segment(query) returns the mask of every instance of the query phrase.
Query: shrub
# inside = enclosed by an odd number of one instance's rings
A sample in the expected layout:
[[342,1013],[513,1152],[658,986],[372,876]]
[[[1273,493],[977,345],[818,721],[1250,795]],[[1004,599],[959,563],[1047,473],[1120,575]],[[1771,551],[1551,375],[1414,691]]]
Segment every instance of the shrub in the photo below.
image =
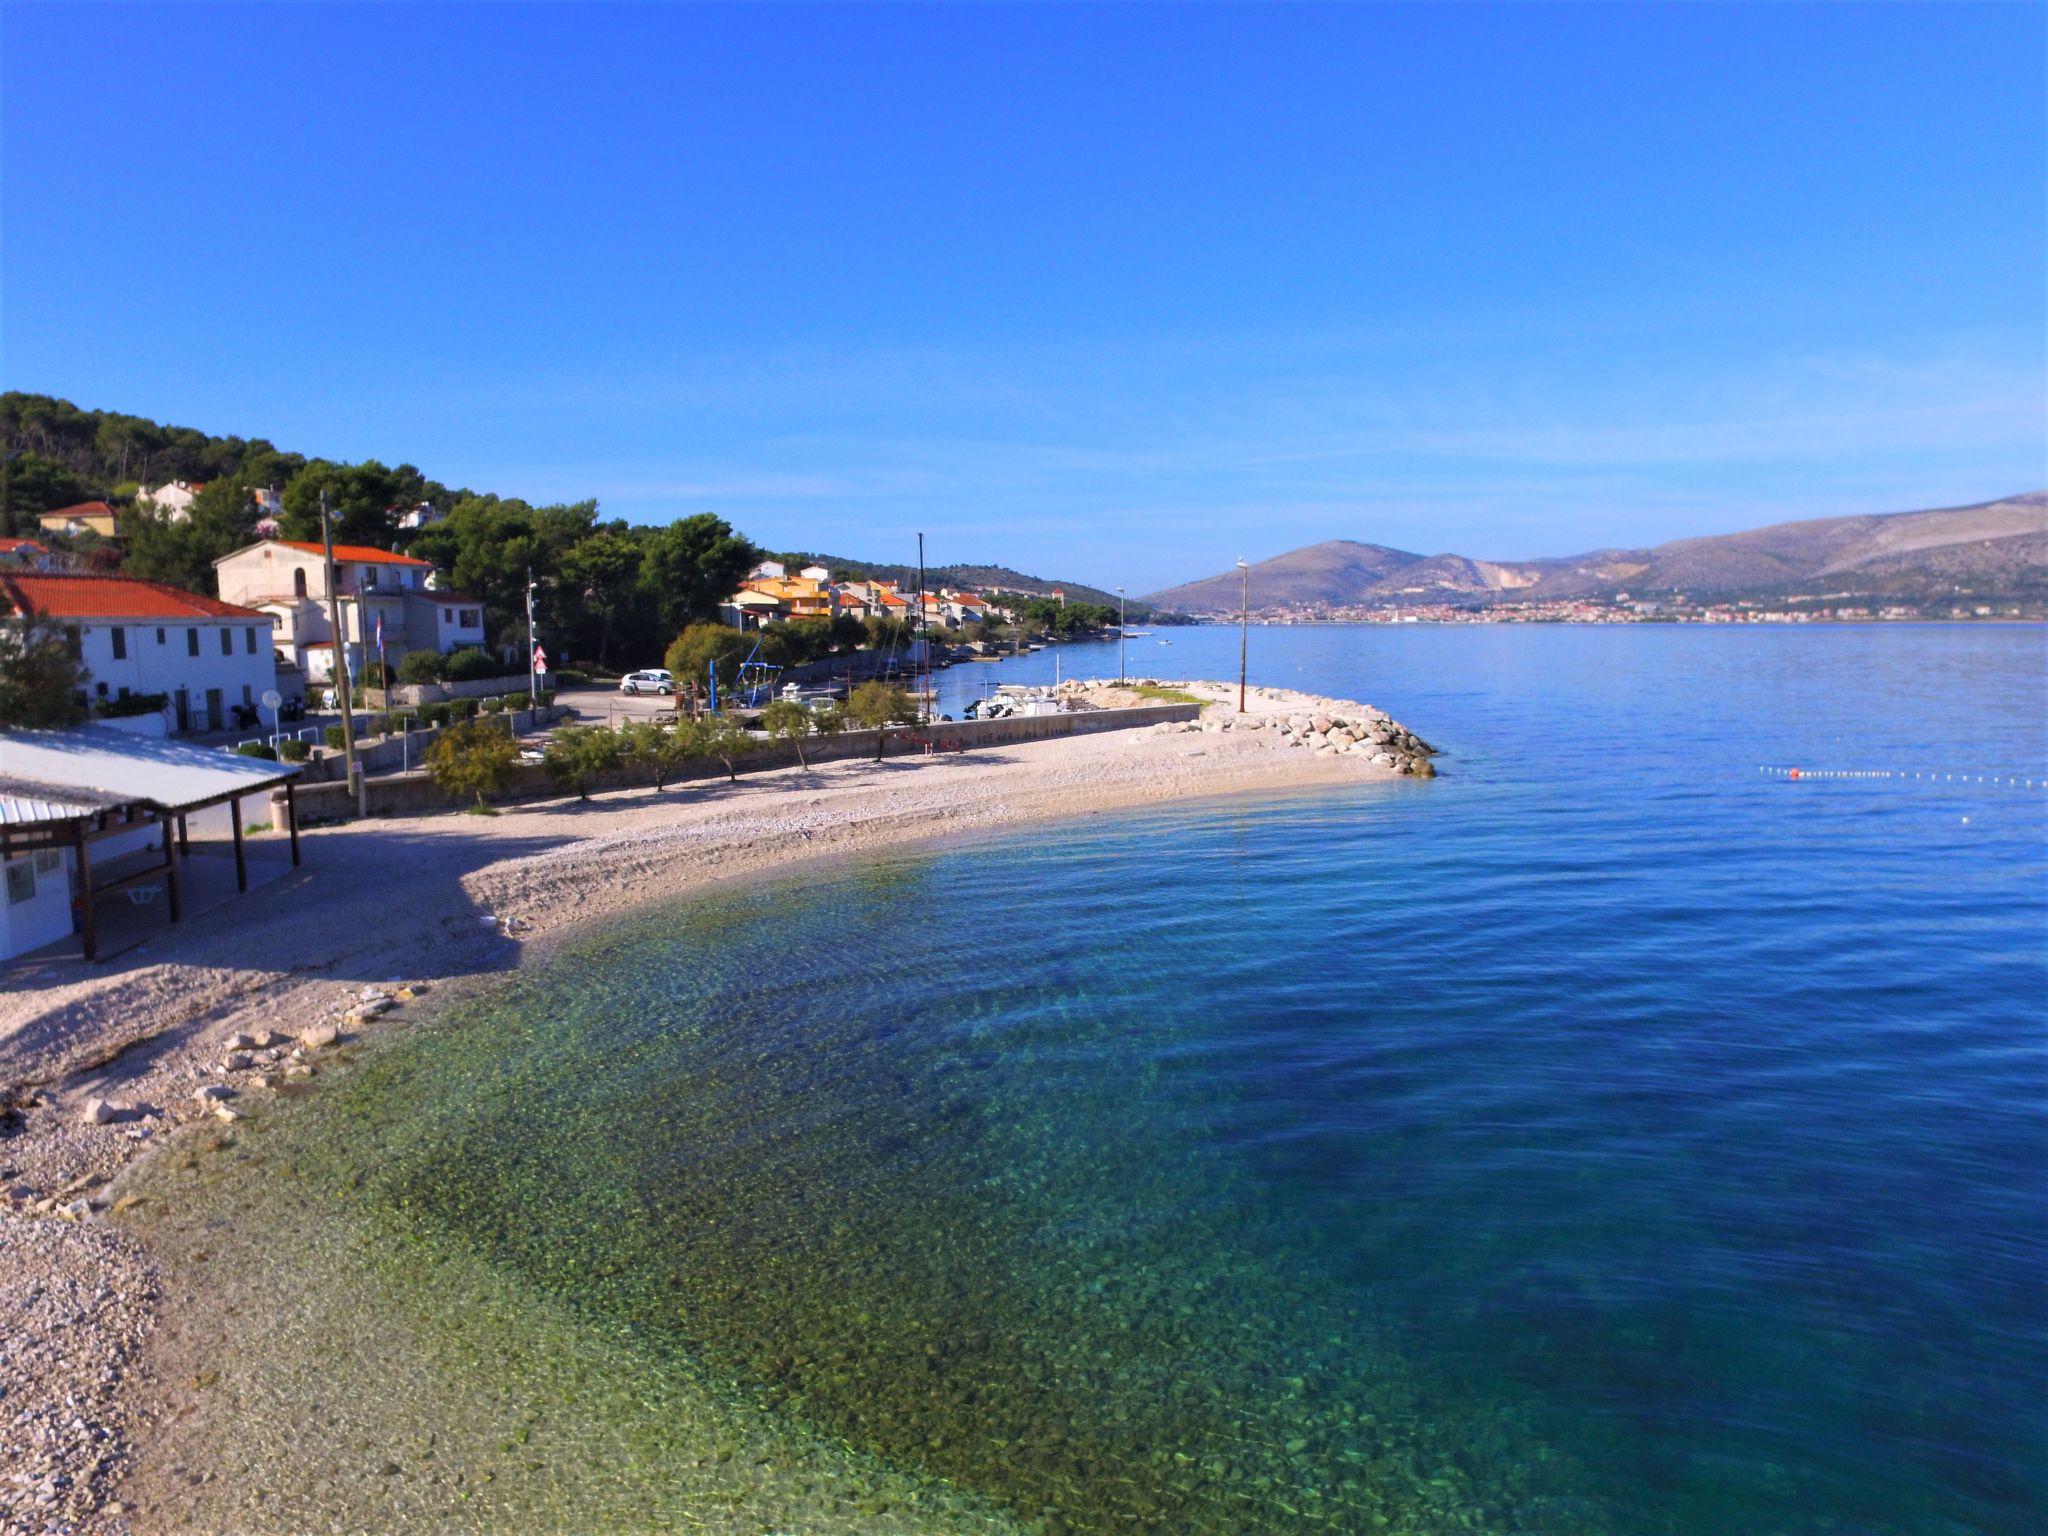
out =
[[553,679],[556,686],[571,688],[587,686],[590,680],[586,673],[574,670],[560,670],[547,674]]
[[100,718],[120,718],[153,713],[162,713],[168,704],[168,696],[164,694],[132,694],[125,697],[98,700],[93,707],[93,713]]
[[380,690],[390,687],[397,674],[387,663],[371,660],[364,664],[359,670],[356,680],[361,686]]
[[503,668],[480,648],[466,647],[453,652],[445,658],[445,679],[452,682],[475,681],[504,674]]
[[278,754],[282,760],[289,763],[303,763],[311,757],[311,747],[306,741],[295,739],[286,739],[279,743]]
[[507,699],[503,696],[492,696],[481,701],[481,709],[484,714],[496,715],[504,713],[507,708]]
[[453,719],[460,720],[469,720],[477,717],[480,707],[479,700],[472,697],[448,701],[447,707]]
[[235,750],[238,755],[253,758],[275,761],[278,757],[278,752],[268,744],[260,741],[246,741],[237,745]]
[[574,789],[580,799],[588,800],[590,785],[600,773],[618,768],[623,758],[623,745],[617,733],[605,727],[571,725],[558,730],[543,750],[542,767],[549,777],[564,789]]
[[446,663],[442,656],[430,650],[419,650],[408,653],[401,661],[398,671],[399,680],[405,684],[418,685],[438,683],[444,680],[446,673]]
[[555,691],[551,688],[544,688],[539,690],[536,696],[536,702],[541,706],[552,705],[555,699]]
[[422,705],[419,710],[419,717],[422,724],[429,726],[441,726],[447,724],[451,718],[449,706],[445,701]]
[[341,750],[346,743],[347,738],[344,728],[339,725],[331,725],[325,728],[324,737],[325,746],[330,750]]
[[508,731],[498,722],[471,721],[455,725],[436,739],[426,754],[426,766],[435,783],[449,793],[474,794],[480,808],[489,795],[502,792],[518,762],[518,746]]

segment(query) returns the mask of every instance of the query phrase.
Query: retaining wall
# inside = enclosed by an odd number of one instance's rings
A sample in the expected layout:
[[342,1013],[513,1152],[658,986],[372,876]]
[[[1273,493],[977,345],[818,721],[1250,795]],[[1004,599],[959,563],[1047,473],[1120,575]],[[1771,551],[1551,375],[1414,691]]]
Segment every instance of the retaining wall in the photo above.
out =
[[[980,748],[1197,719],[1200,705],[1164,704],[1132,708],[1001,719],[939,722],[926,726],[888,728],[883,753],[890,758],[924,750],[913,738],[929,739],[940,745]],[[371,815],[413,815],[459,809],[471,802],[440,789],[425,772],[415,771],[365,779]],[[295,792],[301,823],[350,819],[356,812],[345,782],[308,783],[302,779]],[[855,731],[832,737],[809,737],[804,744],[805,757],[812,763],[876,756],[877,732]],[[537,766],[521,765],[498,801],[558,797],[564,792]],[[741,774],[794,766],[799,760],[792,744],[763,742],[735,763]],[[670,783],[725,778],[723,763],[714,759],[689,761],[667,777]],[[637,769],[602,776],[593,786],[594,792],[652,783],[651,774]]]

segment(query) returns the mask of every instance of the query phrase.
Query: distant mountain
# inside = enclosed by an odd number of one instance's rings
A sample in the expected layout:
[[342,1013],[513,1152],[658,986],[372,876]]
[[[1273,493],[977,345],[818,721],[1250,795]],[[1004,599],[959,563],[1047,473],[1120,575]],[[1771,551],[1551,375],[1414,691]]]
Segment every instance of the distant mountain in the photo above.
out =
[[[1250,605],[1256,611],[1306,611],[1353,607],[1462,605],[1610,597],[1625,591],[1633,598],[1734,601],[1845,593],[1911,606],[1969,598],[1988,601],[2048,602],[2048,492],[2034,492],[1965,507],[1789,522],[1733,534],[1677,540],[1646,549],[1597,551],[1568,558],[1496,563],[1448,553],[1428,556],[1341,539],[1309,546],[1254,564],[1249,571]],[[1242,574],[1235,571],[1146,595],[1149,604],[1201,614],[1235,613],[1243,597]]]

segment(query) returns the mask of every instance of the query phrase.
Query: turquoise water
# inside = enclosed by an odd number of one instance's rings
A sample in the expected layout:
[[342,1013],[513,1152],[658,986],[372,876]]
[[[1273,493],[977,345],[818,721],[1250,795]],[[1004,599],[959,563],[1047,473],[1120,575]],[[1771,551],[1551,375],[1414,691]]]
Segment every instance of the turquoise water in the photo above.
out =
[[[380,1053],[268,1131],[326,1209],[466,1260],[609,1342],[622,1383],[708,1380],[746,1411],[1041,1531],[2033,1533],[2048,1527],[2041,1406],[2048,1378],[2043,1025],[2048,1022],[2048,658],[2040,628],[1845,628],[1788,632],[1675,629],[1294,629],[1253,633],[1254,679],[1370,700],[1446,749],[1441,778],[1111,817],[907,854],[648,914],[577,943]],[[1213,676],[1235,667],[1235,633],[1183,631],[1133,671]],[[1942,774],[1939,778],[1784,781],[1759,767]],[[1066,669],[1115,670],[1111,647],[1063,654]],[[640,1482],[663,1478],[663,1450],[634,1465]]]

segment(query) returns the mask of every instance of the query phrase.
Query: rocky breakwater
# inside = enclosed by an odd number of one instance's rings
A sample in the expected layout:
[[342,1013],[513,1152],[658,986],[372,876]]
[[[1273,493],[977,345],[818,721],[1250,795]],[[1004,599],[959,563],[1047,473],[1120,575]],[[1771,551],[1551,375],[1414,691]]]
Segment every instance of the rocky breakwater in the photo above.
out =
[[[1198,720],[1157,727],[1162,731],[1232,735],[1255,740],[1271,748],[1345,757],[1405,776],[1428,778],[1436,776],[1432,760],[1438,750],[1380,710],[1357,702],[1308,696],[1286,690],[1260,690],[1247,698],[1245,713],[1236,711],[1234,689],[1229,702],[1210,702]],[[1210,689],[1198,684],[1156,685],[1181,688],[1201,695]]]

